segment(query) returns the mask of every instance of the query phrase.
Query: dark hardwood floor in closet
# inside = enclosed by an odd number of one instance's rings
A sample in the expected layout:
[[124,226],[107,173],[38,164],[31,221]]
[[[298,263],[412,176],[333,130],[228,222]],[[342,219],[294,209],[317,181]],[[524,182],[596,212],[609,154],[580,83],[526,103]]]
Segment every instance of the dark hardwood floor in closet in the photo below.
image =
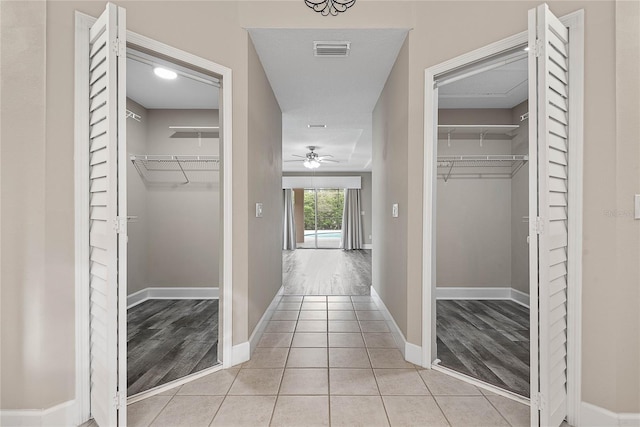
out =
[[283,284],[285,294],[292,295],[360,295],[365,296],[370,295],[371,280],[371,250],[360,250],[346,251],[338,249],[297,249],[293,251],[283,251]]
[[127,394],[130,396],[218,364],[218,300],[148,300],[128,310],[127,349],[127,369],[128,387]]
[[529,382],[529,309],[511,301],[499,300],[438,300],[437,305],[437,352],[441,365],[526,397],[530,395]]

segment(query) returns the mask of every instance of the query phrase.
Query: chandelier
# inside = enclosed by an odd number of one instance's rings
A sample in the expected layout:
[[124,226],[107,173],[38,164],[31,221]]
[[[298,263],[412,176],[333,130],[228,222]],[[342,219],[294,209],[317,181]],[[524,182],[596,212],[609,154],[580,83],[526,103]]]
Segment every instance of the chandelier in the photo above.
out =
[[316,12],[320,13],[324,16],[330,15],[335,16],[340,13],[344,12],[355,4],[356,0],[305,0],[305,4]]

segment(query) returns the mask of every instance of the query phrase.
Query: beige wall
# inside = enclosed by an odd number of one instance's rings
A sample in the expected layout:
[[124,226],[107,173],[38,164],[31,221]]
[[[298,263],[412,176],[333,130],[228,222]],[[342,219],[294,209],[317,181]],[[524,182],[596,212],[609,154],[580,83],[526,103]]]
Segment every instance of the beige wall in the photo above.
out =
[[[252,41],[248,39],[247,48],[249,65],[248,90],[250,101],[248,115],[249,176],[248,209],[254,214],[249,216],[249,251],[247,261],[249,273],[248,290],[248,333],[251,334],[282,284],[283,209],[282,172],[282,120],[280,107],[274,95]],[[263,204],[263,218],[255,218],[255,205],[258,201]]]
[[[148,251],[147,256],[148,280],[146,287],[217,287],[219,282],[220,210],[220,182],[218,172],[206,174],[212,180],[208,182],[195,182],[185,185],[146,185],[148,218],[140,218],[140,222],[147,222]],[[148,127],[146,152],[140,154],[160,154],[219,155],[219,138],[171,138],[174,133],[168,126],[218,126],[218,110],[176,110],[162,109],[160,110],[148,110]],[[141,180],[138,172],[130,180]],[[179,173],[174,173],[174,179],[182,179]],[[132,223],[130,228],[135,227],[137,223]],[[137,214],[130,209],[131,215]]]
[[[148,287],[219,287],[220,182],[218,172],[210,173],[206,177],[214,178],[209,182],[196,182],[181,186],[182,174],[174,172],[165,173],[167,180],[175,179],[175,183],[146,183],[131,162],[127,163],[128,215],[139,217],[128,225],[128,277],[127,290],[129,295]],[[160,154],[219,155],[219,138],[174,138],[169,126],[187,126],[218,125],[218,110],[196,110],[146,109],[128,98],[126,107],[142,116],[140,122],[131,119],[127,121],[127,150],[130,155]],[[157,174],[150,177],[151,180],[160,178]]]
[[[616,411],[640,412],[640,220],[633,220],[633,194],[640,194],[640,1],[616,1],[616,99],[616,201],[615,208],[620,212],[614,219],[616,223],[616,264],[609,269],[617,271],[615,290],[608,287],[613,284],[609,281],[603,281],[603,290],[609,288],[607,300],[616,299],[615,308],[610,312],[612,325],[616,336],[616,350],[608,354],[615,354],[617,393],[612,409]],[[600,393],[595,393],[596,385],[589,375],[589,389],[584,398],[600,399]],[[597,337],[586,337],[586,332],[590,330],[585,327],[586,349],[595,348]],[[588,354],[589,365],[597,363],[597,355]],[[588,318],[589,326],[600,329],[604,326],[593,325],[595,319]],[[596,310],[596,301],[589,301],[588,309]],[[588,311],[585,319],[592,316],[595,311]]]
[[[361,1],[340,17],[326,18],[295,2],[119,1],[127,7],[127,23],[131,30],[232,68],[234,83],[233,132],[234,250],[234,343],[245,342],[250,334],[249,316],[260,317],[274,285],[261,295],[249,292],[249,276],[256,277],[268,269],[262,262],[248,261],[250,221],[255,196],[249,192],[261,178],[250,167],[249,127],[249,105],[258,101],[249,95],[249,63],[247,28],[413,28],[387,87],[397,88],[393,93],[387,90],[377,107],[377,119],[387,118],[387,124],[378,124],[375,132],[389,139],[386,175],[374,177],[374,208],[385,215],[373,239],[386,247],[388,257],[375,256],[384,263],[384,277],[394,281],[380,284],[384,299],[410,343],[421,344],[422,195],[423,157],[424,69],[527,29],[527,11],[540,2],[528,1],[413,2]],[[97,16],[105,6],[102,1],[29,3],[2,1],[2,120],[13,125],[2,129],[2,389],[2,408],[46,408],[74,397],[73,122],[73,59],[74,9]],[[632,209],[632,194],[638,191],[637,100],[638,33],[637,2],[589,1],[554,1],[549,6],[558,16],[584,8],[586,24],[583,316],[583,399],[613,411],[640,412],[638,362],[640,341],[638,312],[639,252],[639,221],[605,215],[605,211]],[[389,215],[391,196],[400,203],[400,216],[394,224]],[[29,154],[30,164],[18,166],[12,159]],[[389,242],[391,227],[402,222],[399,233]],[[45,359],[36,357],[38,347],[48,349]],[[399,109],[389,112],[390,99],[391,95]],[[38,301],[56,302],[41,306]]]
[[[45,102],[45,77],[42,71],[45,65],[45,29],[42,25],[46,17],[45,3],[26,3],[0,2],[0,32],[1,46],[0,63],[1,83],[0,90],[2,105],[0,116],[2,126],[0,130],[1,236],[1,289],[0,334],[1,375],[0,408],[40,408],[44,400],[39,388],[46,376],[56,377],[65,383],[69,381],[62,373],[73,369],[73,352],[69,361],[59,357],[70,354],[65,344],[55,345],[51,354],[61,362],[60,368],[53,367],[43,358],[44,330],[64,339],[60,333],[70,316],[60,312],[61,318],[49,327],[45,324],[52,309],[45,310],[44,302],[54,296],[41,286],[46,276],[46,230],[45,225],[46,195],[46,149],[44,137],[46,109]],[[62,299],[72,303],[69,299],[69,290],[64,289]],[[59,289],[65,285],[61,283],[51,285]]]
[[[437,180],[436,227],[436,287],[511,287],[511,179],[458,179],[454,177],[445,182],[443,178]],[[480,148],[479,135],[473,134],[460,135],[459,131],[453,134],[450,141],[446,136],[438,139],[438,155],[499,154],[510,154],[512,147],[508,136],[492,135],[487,137]],[[439,111],[438,124],[511,124],[511,111],[507,109],[444,109]],[[501,172],[493,167],[462,171],[454,167],[452,174],[457,172],[486,173]]]
[[[525,222],[524,217],[529,217],[529,199],[529,163],[527,162],[520,169],[511,180],[511,287],[525,294],[529,294],[529,246],[527,240],[529,232],[528,222]],[[512,109],[512,123],[520,125],[512,140],[512,154],[528,154],[529,145],[528,140],[529,124],[528,120],[520,121],[520,116],[528,111],[528,102],[525,101]]]
[[[528,165],[525,164],[512,178],[498,179],[449,179],[446,183],[439,177],[437,185],[437,212],[436,249],[437,253],[436,282],[438,287],[510,287],[529,294],[527,224],[522,218],[528,216]],[[528,154],[528,122],[520,122],[520,115],[528,111],[526,101],[512,109],[445,109],[439,111],[439,124],[516,124],[520,126],[513,137],[509,135],[491,135],[492,139],[485,139],[481,148],[477,135],[462,134],[458,131],[452,134],[450,142],[446,136],[438,139],[438,155],[489,154]],[[480,173],[504,172],[493,168],[478,168],[461,172]]]
[[[147,190],[144,182],[140,177],[132,162],[127,162],[127,210],[129,216],[139,216],[137,221],[128,223],[127,264],[127,291],[129,295],[149,286],[148,275],[148,227]],[[140,121],[127,119],[127,149],[130,154],[145,154],[147,150],[147,128],[149,123],[147,109],[128,98],[126,107],[142,117]]]
[[[372,206],[373,210],[374,249],[372,253],[372,285],[383,300],[405,337],[407,336],[407,292],[408,288],[406,264],[407,254],[407,237],[408,197],[407,190],[409,178],[407,174],[408,117],[407,100],[409,88],[407,81],[409,70],[409,40],[406,39],[401,49],[373,112],[373,170],[372,174],[373,196]],[[398,203],[398,217],[394,218],[391,214],[393,203]]]

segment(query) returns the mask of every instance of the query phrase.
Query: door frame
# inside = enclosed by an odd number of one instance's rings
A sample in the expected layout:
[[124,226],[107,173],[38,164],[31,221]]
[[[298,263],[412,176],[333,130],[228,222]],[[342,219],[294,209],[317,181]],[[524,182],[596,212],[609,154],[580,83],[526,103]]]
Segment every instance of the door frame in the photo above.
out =
[[[578,10],[559,19],[569,28],[572,50],[570,61],[570,78],[573,83],[570,89],[570,131],[573,136],[570,140],[569,149],[572,155],[569,171],[569,199],[568,224],[569,240],[574,243],[568,249],[567,344],[567,418],[571,425],[579,425],[581,394],[581,375],[582,345],[581,341],[582,291],[583,155],[584,47],[584,10]],[[512,36],[431,67],[425,70],[424,150],[423,215],[422,306],[422,367],[431,368],[436,358],[436,223],[436,196],[437,122],[437,103],[438,91],[435,87],[435,77],[441,74],[528,43],[528,31]],[[537,307],[537,300],[530,303],[530,307]],[[537,348],[537,343],[532,343],[532,349]],[[531,368],[538,369],[532,364]]]
[[[74,188],[75,274],[75,365],[76,425],[82,424],[90,418],[90,361],[89,298],[89,212],[86,208],[89,204],[89,175],[88,112],[89,108],[88,55],[89,28],[97,19],[76,10],[75,15],[75,50],[74,165]],[[233,334],[232,319],[232,257],[233,251],[232,218],[232,69],[133,32],[126,31],[127,43],[174,60],[211,72],[220,80],[221,161],[222,199],[221,219],[222,229],[222,248],[221,279],[219,306],[221,326],[219,344],[222,348],[222,368],[233,366],[232,353]]]

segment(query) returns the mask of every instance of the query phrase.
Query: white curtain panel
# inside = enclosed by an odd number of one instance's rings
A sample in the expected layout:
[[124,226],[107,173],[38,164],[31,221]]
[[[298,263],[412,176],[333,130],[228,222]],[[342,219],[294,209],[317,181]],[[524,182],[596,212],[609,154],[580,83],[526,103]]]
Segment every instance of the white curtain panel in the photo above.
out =
[[342,238],[341,247],[345,250],[353,250],[362,249],[363,245],[363,235],[361,217],[361,189],[345,189],[344,205],[342,227]]
[[284,189],[284,231],[283,250],[296,250],[296,245],[295,221],[294,217],[293,194],[293,189]]

